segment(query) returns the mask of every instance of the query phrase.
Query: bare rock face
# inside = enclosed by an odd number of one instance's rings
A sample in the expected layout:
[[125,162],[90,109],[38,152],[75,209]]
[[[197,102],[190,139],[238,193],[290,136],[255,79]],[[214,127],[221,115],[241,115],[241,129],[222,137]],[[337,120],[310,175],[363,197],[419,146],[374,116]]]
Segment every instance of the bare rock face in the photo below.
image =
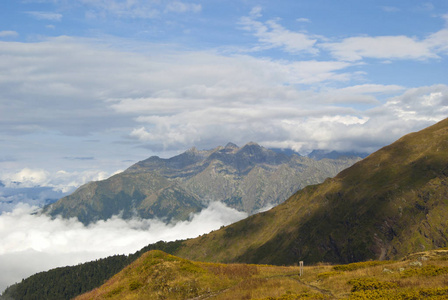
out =
[[199,150],[194,147],[179,155],[168,159],[164,159],[154,156],[133,165],[123,172],[103,181],[89,183],[81,187],[72,194],[45,208],[45,212],[51,215],[61,215],[66,218],[76,217],[85,224],[99,220],[104,220],[119,213],[125,218],[137,217],[146,218],[159,218],[167,221],[188,219],[189,215],[199,211],[212,201],[221,201],[234,208],[252,214],[264,208],[274,206],[284,201],[296,191],[310,184],[317,184],[359,161],[360,157],[341,157],[337,159],[326,159],[316,160],[295,154],[288,155],[267,149],[255,143],[251,142],[240,148],[232,143],[209,150]]

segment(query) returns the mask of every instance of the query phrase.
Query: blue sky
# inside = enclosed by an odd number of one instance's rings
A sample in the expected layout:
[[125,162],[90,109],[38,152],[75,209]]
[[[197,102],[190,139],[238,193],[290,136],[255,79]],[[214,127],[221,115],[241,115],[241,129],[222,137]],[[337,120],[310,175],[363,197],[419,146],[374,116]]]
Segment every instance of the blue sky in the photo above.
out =
[[49,186],[66,191],[87,181],[104,178],[152,155],[167,157],[180,153],[193,146],[207,150],[231,141],[241,146],[252,140],[268,147],[292,148],[303,153],[318,149],[372,152],[405,134],[424,128],[446,117],[448,109],[448,2],[444,0],[430,1],[365,1],[351,0],[257,1],[248,0],[234,1],[213,0],[201,1],[143,0],[35,0],[5,1],[0,2],[0,178],[7,186]]

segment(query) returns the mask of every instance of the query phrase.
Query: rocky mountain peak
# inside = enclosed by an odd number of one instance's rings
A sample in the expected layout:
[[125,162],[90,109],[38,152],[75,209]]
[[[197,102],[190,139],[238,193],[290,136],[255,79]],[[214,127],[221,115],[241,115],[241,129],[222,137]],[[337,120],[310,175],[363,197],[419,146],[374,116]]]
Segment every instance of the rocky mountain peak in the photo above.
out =
[[239,152],[251,153],[253,154],[256,152],[262,152],[263,150],[267,150],[258,144],[254,142],[249,142],[241,148],[240,147]]
[[193,147],[187,150],[186,152],[189,153],[199,153],[199,151],[194,145]]
[[239,149],[239,147],[235,144],[231,142],[229,142],[225,147],[225,149]]

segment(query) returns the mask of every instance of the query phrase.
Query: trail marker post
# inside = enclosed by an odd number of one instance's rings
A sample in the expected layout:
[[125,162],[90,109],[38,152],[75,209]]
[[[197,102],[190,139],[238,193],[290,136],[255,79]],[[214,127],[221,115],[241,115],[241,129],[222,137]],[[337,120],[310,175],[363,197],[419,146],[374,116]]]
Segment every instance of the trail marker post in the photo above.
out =
[[300,268],[299,271],[299,273],[300,278],[303,274],[303,261],[300,261],[299,264]]

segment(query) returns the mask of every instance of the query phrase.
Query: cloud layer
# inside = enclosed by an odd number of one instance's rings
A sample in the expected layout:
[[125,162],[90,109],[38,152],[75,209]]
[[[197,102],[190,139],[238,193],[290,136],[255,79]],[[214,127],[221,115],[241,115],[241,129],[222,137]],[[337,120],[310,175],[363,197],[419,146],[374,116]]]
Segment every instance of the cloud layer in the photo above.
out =
[[[84,136],[109,130],[112,123],[116,132],[156,152],[185,149],[193,145],[208,148],[231,141],[242,144],[252,140],[273,147],[287,146],[304,151],[317,147],[370,151],[390,142],[411,130],[418,130],[446,116],[447,86],[438,85],[409,89],[398,85],[364,84],[338,88],[328,86],[327,83],[353,81],[359,74],[350,70],[356,65],[340,61],[283,61],[239,55],[229,56],[211,52],[164,51],[156,46],[149,55],[110,49],[89,40],[61,37],[31,44],[2,42],[0,53],[8,58],[2,63],[13,71],[1,77],[0,107],[7,112],[0,122],[3,135],[41,133],[56,131],[65,135]],[[317,90],[305,88],[310,84],[322,86]],[[438,99],[431,102],[419,102],[427,97]],[[365,144],[365,135],[372,136],[371,143]],[[397,130],[397,120],[402,123]]]
[[34,209],[27,205],[20,205],[12,212],[0,215],[0,238],[2,242],[0,246],[0,268],[2,272],[0,279],[0,290],[2,291],[8,286],[37,272],[60,266],[72,265],[116,254],[128,254],[136,251],[151,243],[161,240],[168,241],[195,237],[247,217],[247,214],[236,211],[218,202],[210,204],[208,208],[195,215],[191,215],[191,220],[167,225],[158,220],[125,220],[115,217],[105,221],[101,221],[86,227],[75,219],[52,219],[43,215],[30,214]]
[[56,191],[60,191],[64,193],[71,191],[81,185],[91,181],[96,181],[105,179],[114,174],[109,174],[103,171],[91,171],[87,170],[83,172],[68,172],[61,170],[54,173],[51,173],[43,169],[35,169],[26,168],[14,173],[4,173],[0,174],[0,181],[8,188],[23,188],[44,187],[51,188]]
[[[418,130],[446,117],[447,86],[445,80],[433,80],[428,84],[404,84],[408,76],[424,77],[408,71],[409,64],[416,69],[430,65],[436,70],[439,61],[444,61],[448,52],[447,15],[432,15],[437,25],[419,35],[402,34],[376,35],[372,33],[337,36],[326,36],[308,31],[316,24],[314,18],[305,14],[292,22],[275,16],[264,7],[241,8],[233,18],[232,32],[244,37],[244,43],[205,46],[201,43],[182,45],[197,27],[183,27],[192,15],[198,16],[196,26],[209,22],[216,27],[207,14],[212,6],[201,2],[163,1],[102,1],[78,0],[69,4],[64,1],[44,1],[41,8],[26,9],[21,14],[34,21],[57,22],[58,29],[72,19],[69,13],[80,13],[88,24],[108,24],[113,19],[122,25],[148,24],[158,28],[176,28],[183,31],[182,39],[148,42],[137,34],[131,39],[105,33],[81,37],[60,34],[54,37],[36,36],[23,41],[10,41],[23,35],[8,28],[0,32],[0,123],[0,139],[6,145],[0,149],[1,178],[27,170],[47,172],[34,178],[9,179],[24,182],[42,181],[45,185],[58,187],[52,178],[62,178],[59,170],[84,177],[83,172],[110,174],[135,162],[153,155],[169,157],[193,146],[208,149],[231,142],[239,144],[255,141],[267,147],[289,147],[304,153],[313,149],[373,151],[412,131]],[[377,7],[385,14],[395,14],[401,11],[392,7]],[[407,62],[403,69],[386,67],[397,62]],[[159,37],[168,31],[151,36]],[[387,71],[376,71],[383,66]],[[74,180],[74,185],[84,180]],[[378,74],[373,80],[371,73]]]

